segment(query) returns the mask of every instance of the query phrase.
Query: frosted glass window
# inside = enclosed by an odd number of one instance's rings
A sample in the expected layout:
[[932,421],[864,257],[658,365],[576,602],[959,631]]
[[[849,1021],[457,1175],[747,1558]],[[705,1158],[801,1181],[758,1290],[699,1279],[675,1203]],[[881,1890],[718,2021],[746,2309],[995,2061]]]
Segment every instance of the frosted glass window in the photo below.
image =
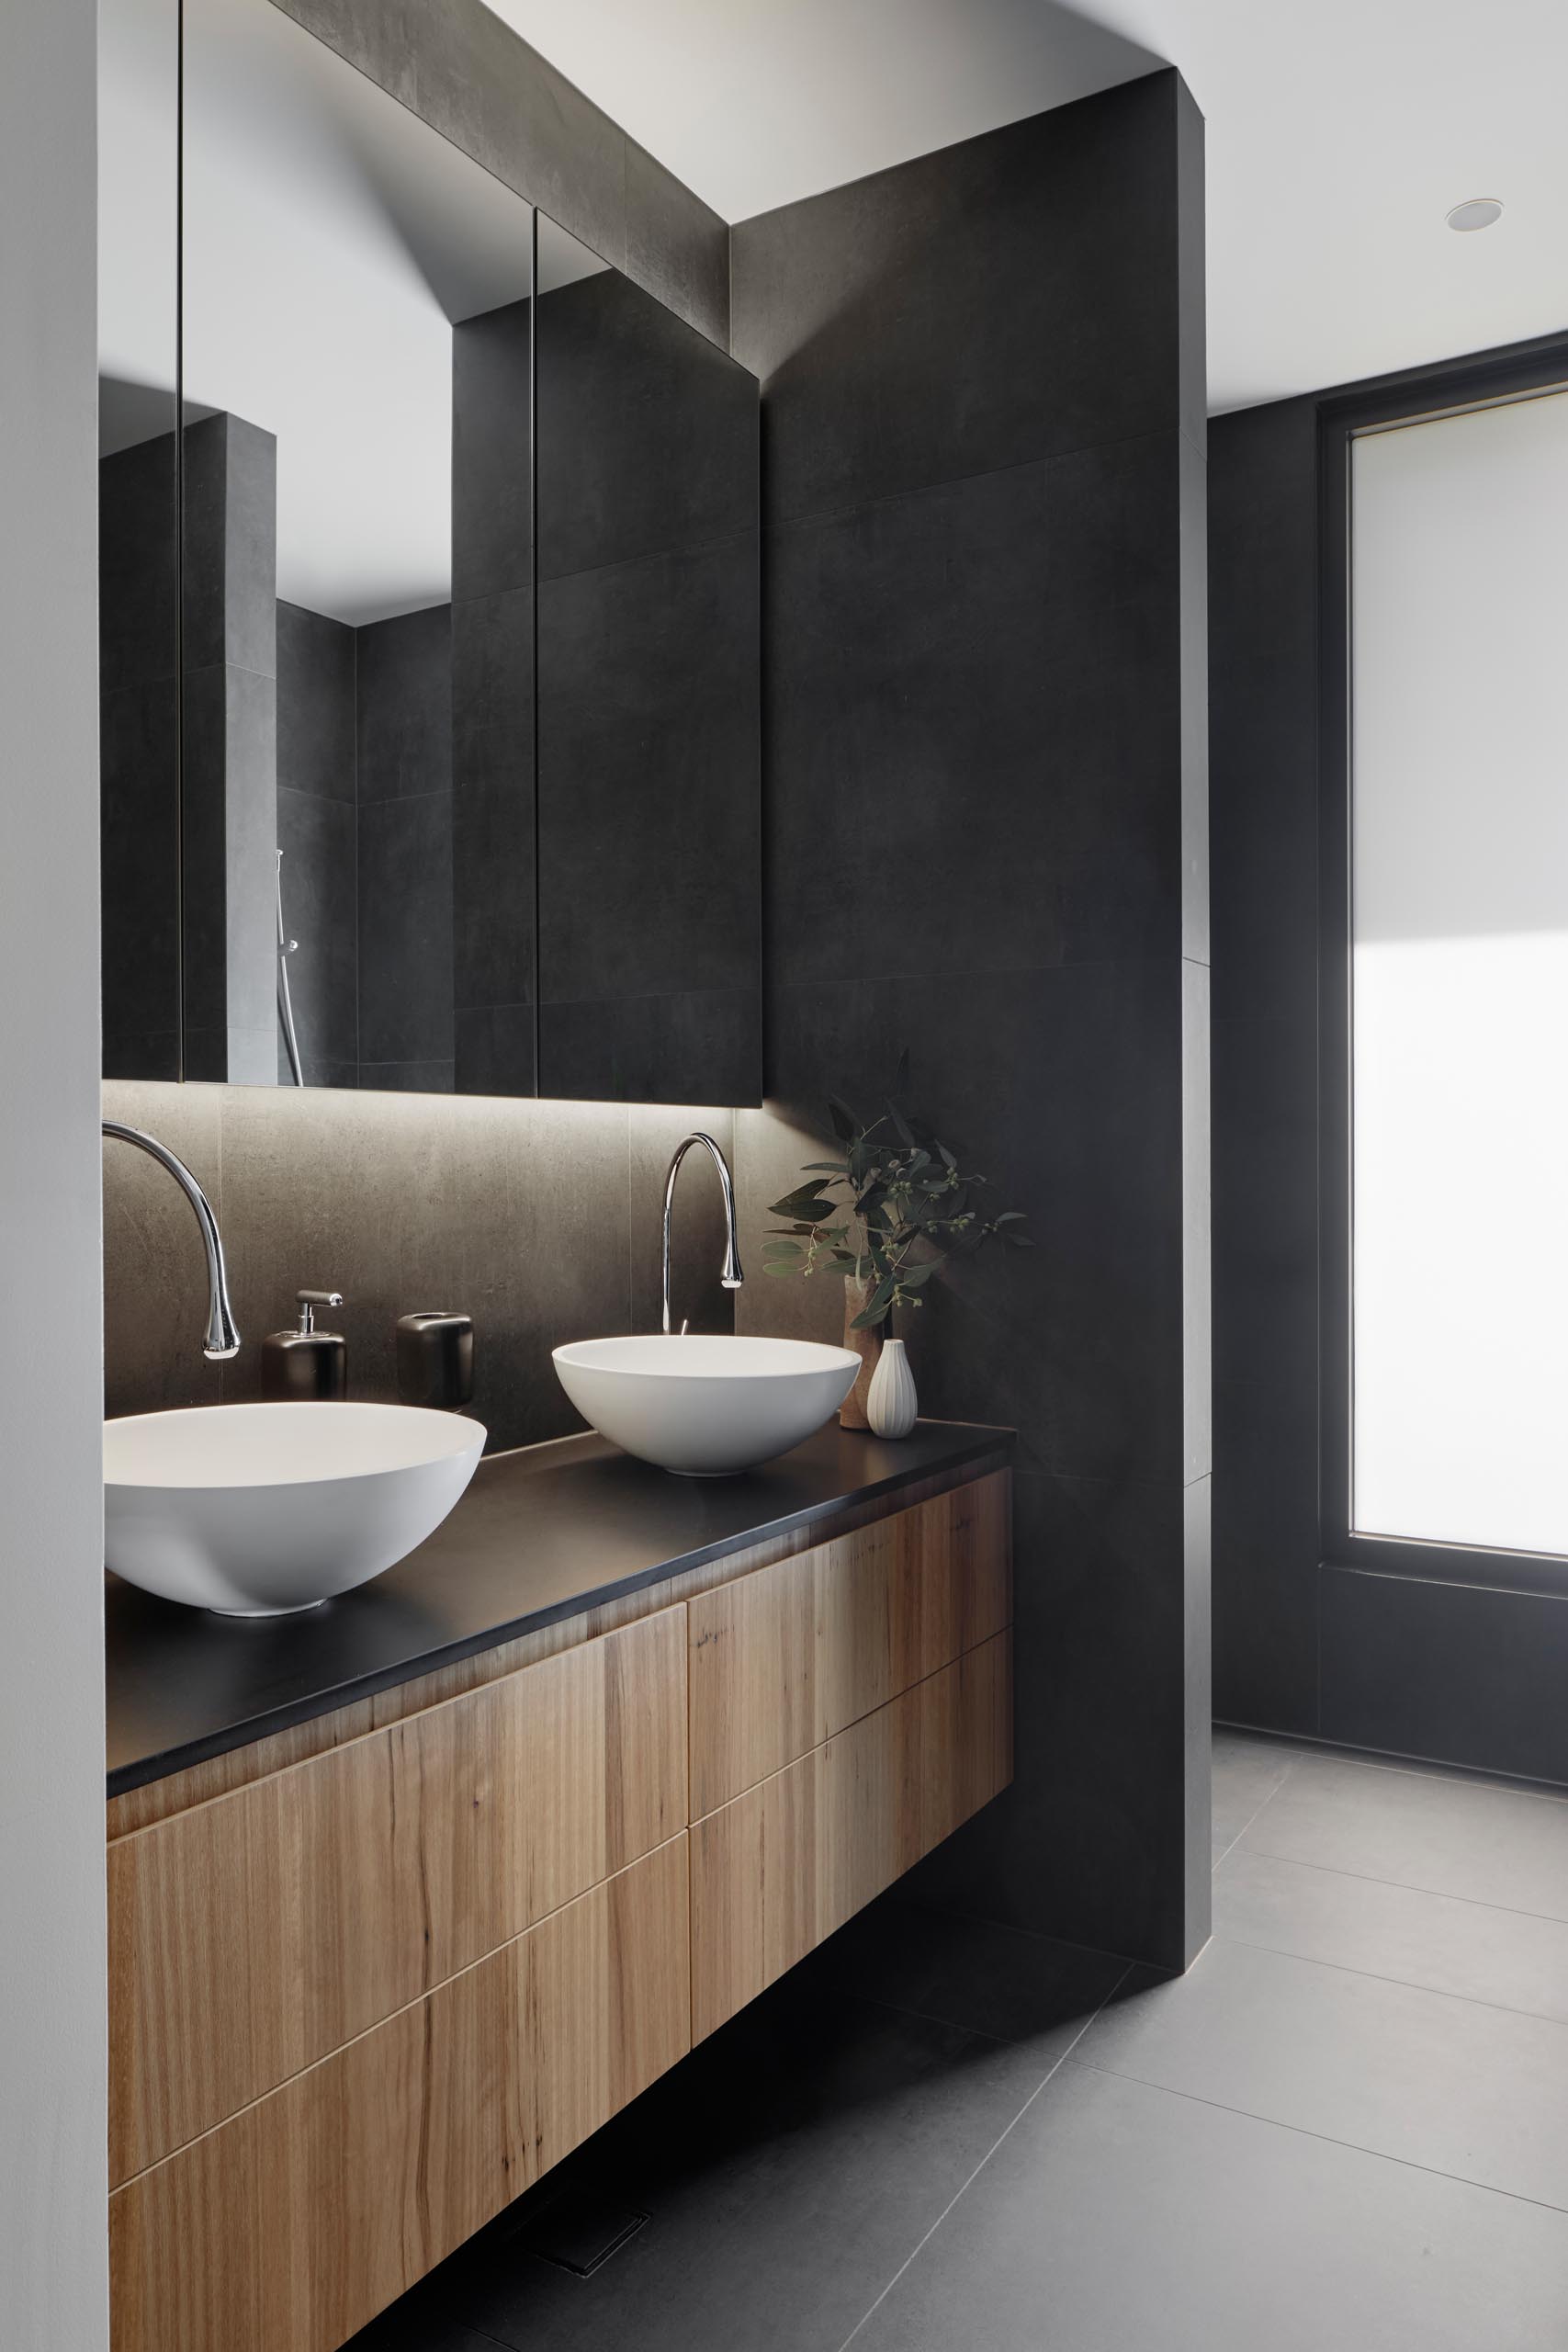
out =
[[1352,855],[1353,1526],[1359,1533],[1568,1555],[1568,394],[1559,392],[1358,437],[1352,445]]

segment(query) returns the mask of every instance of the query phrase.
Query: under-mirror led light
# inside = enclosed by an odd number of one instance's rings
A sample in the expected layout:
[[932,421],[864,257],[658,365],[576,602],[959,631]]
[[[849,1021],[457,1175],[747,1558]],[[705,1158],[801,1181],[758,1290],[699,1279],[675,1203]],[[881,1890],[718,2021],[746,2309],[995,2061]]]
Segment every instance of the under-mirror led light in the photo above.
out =
[[1491,198],[1480,198],[1464,201],[1451,209],[1446,216],[1447,223],[1451,230],[1461,232],[1477,231],[1490,226],[1501,217],[1503,206],[1500,200]]

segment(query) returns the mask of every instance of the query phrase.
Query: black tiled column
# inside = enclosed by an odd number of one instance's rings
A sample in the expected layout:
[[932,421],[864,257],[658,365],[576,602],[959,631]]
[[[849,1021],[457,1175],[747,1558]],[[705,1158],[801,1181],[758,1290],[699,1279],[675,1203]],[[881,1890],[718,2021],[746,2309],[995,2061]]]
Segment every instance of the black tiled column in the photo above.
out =
[[275,436],[235,416],[220,413],[185,428],[185,536],[182,742],[186,1076],[273,1085],[276,1078],[276,447]]
[[102,827],[104,1066],[106,1075],[175,1078],[179,1071],[177,560],[176,443],[172,430],[104,458],[99,468],[100,756]]
[[[934,1290],[909,1336],[924,1410],[1018,1427],[1018,1770],[1014,1787],[924,1867],[924,1892],[948,1905],[1179,1967],[1208,1935],[1207,933],[1205,829],[1201,122],[1177,74],[1167,71],[742,225],[734,233],[734,347],[763,379],[769,1106],[738,1123],[748,1227],[788,1182],[829,1090],[874,1107],[908,1045],[914,1103],[1031,1223],[1034,1250],[976,1261]],[[773,1281],[739,1295],[740,1325],[832,1334],[842,1301]]]
[[535,678],[532,478],[531,305],[526,300],[464,322],[454,329],[452,692],[452,887],[455,1086],[459,1092],[530,1095],[536,1089],[535,1013],[536,910],[534,698]]

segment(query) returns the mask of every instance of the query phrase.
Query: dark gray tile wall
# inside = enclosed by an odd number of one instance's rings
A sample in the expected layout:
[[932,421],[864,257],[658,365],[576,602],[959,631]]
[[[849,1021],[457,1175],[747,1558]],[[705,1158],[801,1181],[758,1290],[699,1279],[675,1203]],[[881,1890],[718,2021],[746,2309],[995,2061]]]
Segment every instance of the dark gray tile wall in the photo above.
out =
[[279,0],[289,15],[500,178],[721,346],[728,344],[729,288],[726,223],[479,0]]
[[1216,1711],[1222,1719],[1551,1781],[1568,1779],[1559,1681],[1568,1645],[1568,1606],[1560,1596],[1349,1568],[1324,1560],[1320,1529],[1318,602],[1319,587],[1319,410],[1335,391],[1223,416],[1210,428],[1211,720],[1213,740],[1214,1324],[1214,1667]]
[[736,1102],[758,1100],[761,1080],[760,740],[756,380],[619,272],[604,270],[544,294],[538,301],[539,1091],[580,1098],[682,1101],[695,1089]]
[[[358,1003],[355,631],[343,623],[280,600],[277,609],[277,821],[286,933],[299,943],[288,963],[289,987],[306,1084],[351,1085],[358,1082]],[[278,1083],[289,1084],[291,1076],[281,1033],[278,1039]]]
[[457,325],[453,337],[452,851],[454,1083],[458,1092],[532,1094],[536,1080],[536,996],[535,622],[530,303],[521,302]]
[[99,467],[99,680],[104,1073],[177,1077],[179,1067],[178,876],[177,548],[176,445],[171,430],[104,458]]
[[[827,1091],[874,1105],[909,1045],[913,1101],[1032,1223],[1033,1252],[974,1261],[929,1297],[910,1339],[924,1410],[1018,1427],[1018,1770],[1014,1787],[924,1869],[931,1897],[994,1918],[1179,1967],[1207,1935],[1207,1544],[1205,1020],[1201,696],[1202,465],[1201,381],[1201,123],[1169,71],[745,224],[733,232],[735,351],[763,379],[769,1111],[738,1119],[748,1230],[808,1158]],[[740,1295],[740,1327],[837,1335],[842,1299],[774,1282]]]
[[453,1091],[455,1061],[454,985],[453,625],[452,607],[445,605],[362,626],[355,633],[358,806],[358,1019],[362,1085],[446,1092]]
[[273,1085],[276,1073],[276,447],[275,436],[238,417],[219,413],[186,427],[181,720],[186,1071],[192,1078]]
[[1317,402],[1302,399],[1218,418],[1210,429],[1210,626],[1213,1049],[1215,1514],[1213,1548],[1215,1706],[1222,1718],[1309,1733],[1317,1730],[1318,1424],[1317,714]]
[[[414,1094],[367,1091],[384,1082],[367,1069],[359,1093],[112,1082],[105,1087],[105,1114],[148,1129],[186,1159],[208,1191],[221,1225],[243,1348],[232,1365],[209,1365],[199,1352],[207,1293],[198,1236],[179,1191],[141,1154],[111,1145],[105,1150],[106,1409],[114,1414],[255,1397],[264,1334],[289,1323],[296,1287],[340,1288],[352,1396],[395,1399],[394,1329],[398,1315],[426,1307],[471,1312],[477,1334],[475,1415],[487,1426],[491,1449],[542,1441],[580,1427],[550,1366],[550,1348],[574,1339],[658,1328],[660,1206],[668,1154],[693,1125],[705,1126],[733,1153],[733,1115],[728,1110],[424,1099],[433,1090],[423,1075]],[[717,1282],[723,1253],[716,1183],[694,1154],[682,1173],[674,1233],[674,1310],[701,1330],[732,1329],[731,1297]]]

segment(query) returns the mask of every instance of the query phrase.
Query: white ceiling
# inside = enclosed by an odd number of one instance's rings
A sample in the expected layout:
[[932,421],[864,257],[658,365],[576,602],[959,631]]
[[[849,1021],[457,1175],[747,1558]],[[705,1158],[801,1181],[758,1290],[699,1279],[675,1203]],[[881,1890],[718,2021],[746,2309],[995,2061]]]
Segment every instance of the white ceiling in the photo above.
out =
[[[1045,0],[491,0],[501,15],[727,219],[736,220],[1170,62],[1182,71],[1207,119],[1210,388],[1215,412],[1568,327],[1568,0],[1102,0],[1089,16]],[[1445,227],[1448,208],[1476,194],[1500,196],[1507,209],[1495,228],[1464,236]]]

